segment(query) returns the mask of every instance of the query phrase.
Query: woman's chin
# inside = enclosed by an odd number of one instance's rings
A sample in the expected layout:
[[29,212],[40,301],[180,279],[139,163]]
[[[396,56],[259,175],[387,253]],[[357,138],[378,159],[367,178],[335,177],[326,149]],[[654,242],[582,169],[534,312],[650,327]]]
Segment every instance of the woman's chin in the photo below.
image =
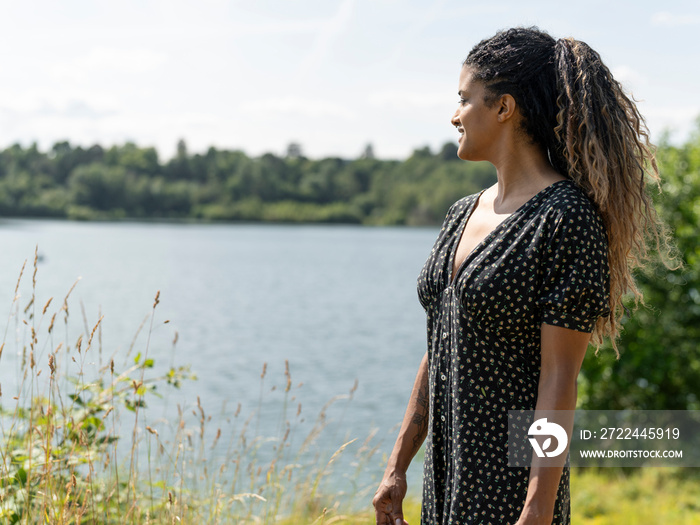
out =
[[470,159],[467,153],[460,148],[457,153],[458,158],[462,160],[470,160]]

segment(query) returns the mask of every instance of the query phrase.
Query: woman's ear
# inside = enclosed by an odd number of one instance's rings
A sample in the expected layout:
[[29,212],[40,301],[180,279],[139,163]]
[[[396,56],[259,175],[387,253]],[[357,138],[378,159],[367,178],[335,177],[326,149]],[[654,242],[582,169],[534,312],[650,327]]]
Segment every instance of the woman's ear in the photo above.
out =
[[508,94],[504,94],[499,97],[498,104],[498,115],[497,117],[499,122],[503,123],[512,118],[516,111],[517,105],[515,100],[512,95]]

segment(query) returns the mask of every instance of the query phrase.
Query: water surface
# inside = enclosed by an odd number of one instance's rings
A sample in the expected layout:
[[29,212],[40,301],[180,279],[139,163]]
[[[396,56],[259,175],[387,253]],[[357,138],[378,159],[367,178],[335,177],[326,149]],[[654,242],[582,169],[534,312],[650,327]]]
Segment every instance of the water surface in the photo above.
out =
[[[28,259],[18,304],[22,310],[31,296],[32,264],[36,245],[40,255],[36,275],[37,321],[48,297],[55,297],[47,316],[58,309],[71,285],[80,277],[69,303],[69,326],[56,332],[56,340],[74,341],[102,316],[101,354],[95,346],[87,361],[94,373],[113,356],[118,366],[146,348],[148,322],[137,339],[130,358],[125,357],[139,327],[150,312],[157,291],[161,292],[148,354],[162,370],[171,364],[191,364],[199,379],[167,395],[145,414],[154,425],[176,419],[176,403],[191,410],[199,399],[211,417],[210,428],[224,427],[241,402],[245,411],[257,410],[262,391],[264,409],[253,423],[259,435],[272,435],[279,432],[284,385],[284,362],[288,359],[293,382],[293,416],[300,401],[305,425],[311,425],[322,405],[334,396],[348,393],[357,379],[358,387],[352,402],[329,412],[333,422],[319,439],[318,447],[334,450],[348,438],[364,438],[375,428],[382,451],[388,453],[425,347],[425,318],[416,296],[416,278],[434,240],[437,229],[326,226],[87,223],[36,220],[6,220],[0,223],[0,320],[9,319],[6,349],[0,364],[0,380],[4,395],[10,392],[19,374],[24,331],[10,311],[15,286],[23,260]],[[367,467],[368,475],[379,475],[379,455]],[[48,350],[45,346],[36,360],[44,367]],[[261,386],[262,364],[267,363],[267,376]],[[179,333],[174,355],[171,345],[175,332]],[[39,331],[47,327],[48,319],[42,320]]]

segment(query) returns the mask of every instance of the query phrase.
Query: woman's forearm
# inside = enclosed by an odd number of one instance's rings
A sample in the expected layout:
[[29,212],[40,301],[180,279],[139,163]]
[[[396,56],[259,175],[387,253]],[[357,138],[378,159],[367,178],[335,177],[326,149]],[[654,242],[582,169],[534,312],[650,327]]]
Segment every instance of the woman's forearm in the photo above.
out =
[[[574,411],[576,406],[577,392],[576,382],[590,338],[589,333],[543,324],[541,330],[541,363],[538,387],[538,398],[535,410],[535,421],[545,416],[550,421],[562,426],[569,437],[573,428]],[[568,450],[568,444],[563,453],[556,457],[539,458],[534,453],[530,469],[530,476],[525,504],[517,525],[551,525],[559,485]]]
[[[559,485],[568,450],[568,445],[566,450],[556,458],[549,457],[541,458],[534,454],[531,462],[529,483],[526,499],[521,517],[528,524],[551,523]],[[538,391],[538,400],[533,421],[543,417],[563,427],[569,437],[573,427],[573,412],[576,405],[577,391],[575,379],[563,377],[551,377],[541,382]]]
[[427,435],[429,416],[428,357],[426,353],[419,367],[400,431],[387,465],[387,472],[394,471],[405,473],[411,461],[420,448]]

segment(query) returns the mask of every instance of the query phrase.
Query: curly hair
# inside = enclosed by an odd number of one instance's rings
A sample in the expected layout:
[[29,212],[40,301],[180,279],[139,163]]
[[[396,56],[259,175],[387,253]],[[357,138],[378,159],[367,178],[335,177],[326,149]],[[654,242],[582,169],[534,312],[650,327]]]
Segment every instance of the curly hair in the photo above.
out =
[[485,83],[487,105],[504,94],[510,94],[515,100],[521,114],[524,132],[545,150],[554,169],[575,182],[588,196],[597,208],[604,223],[608,240],[608,262],[610,273],[609,316],[598,319],[593,332],[593,342],[599,345],[608,335],[617,354],[615,342],[624,310],[623,295],[632,294],[636,305],[644,299],[633,277],[634,268],[643,267],[652,249],[661,254],[670,253],[666,229],[657,214],[647,190],[648,181],[659,185],[659,174],[645,121],[633,101],[614,78],[597,53],[585,43],[571,38],[557,40],[535,27],[509,29],[479,43],[471,51],[462,65],[470,68],[473,78]]

